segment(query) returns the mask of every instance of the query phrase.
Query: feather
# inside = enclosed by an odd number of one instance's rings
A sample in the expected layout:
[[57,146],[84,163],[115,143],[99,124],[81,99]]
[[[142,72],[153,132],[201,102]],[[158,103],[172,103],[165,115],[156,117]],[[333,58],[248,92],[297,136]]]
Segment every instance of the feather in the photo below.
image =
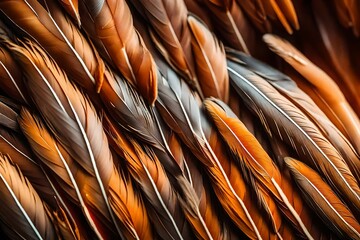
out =
[[336,14],[337,12],[338,19],[343,26],[347,28],[352,28],[352,30],[355,36],[359,38],[360,32],[360,16],[357,10],[359,9],[359,2],[357,1],[342,0],[340,1],[332,1],[335,6]]
[[297,31],[300,28],[296,12],[292,2],[292,0],[277,0],[278,5],[281,10],[289,23],[293,26],[292,27],[296,29]]
[[[225,41],[225,42],[230,44],[233,48],[243,51],[249,55],[249,51],[245,41],[245,38],[241,35],[245,32],[241,32],[237,25],[236,26],[237,22],[235,20],[238,15],[243,15],[243,14],[240,8],[234,0],[226,1],[210,0],[203,1],[212,14],[211,15],[214,19],[214,24],[215,28],[220,34],[221,40]],[[244,19],[244,17],[241,18]]]
[[78,185],[76,181],[76,175],[70,170],[78,168],[71,157],[55,139],[51,135],[47,130],[42,122],[37,118],[31,115],[30,111],[23,109],[21,113],[21,118],[19,118],[19,124],[31,147],[34,152],[43,165],[50,169],[51,174],[65,194],[64,195],[72,202],[82,209],[83,214],[96,235],[100,238],[102,238],[101,232],[95,224],[96,219],[92,218],[90,207],[85,202],[82,196]]
[[143,150],[141,148],[135,140],[129,140],[108,121],[107,122],[107,127],[110,137],[115,145],[114,146],[118,153],[124,157],[130,173],[144,193],[144,195],[151,207],[148,208],[149,213],[149,217],[152,222],[155,229],[161,238],[168,239],[182,239],[187,237],[191,237],[188,224],[184,222],[184,217],[182,213],[178,196],[173,189],[169,180],[165,172],[158,159],[153,154],[152,158]]
[[125,230],[123,230],[126,239],[140,239],[153,238],[153,234],[151,228],[149,219],[148,214],[141,196],[135,189],[128,174],[120,170],[114,169],[109,184],[109,202],[119,222],[118,225],[125,225]]
[[299,187],[304,198],[312,208],[328,226],[332,230],[341,238],[346,239],[350,238],[353,239],[360,239],[360,225],[350,211],[335,194],[332,190],[330,186],[326,184],[318,174],[318,173],[303,163],[299,161],[290,158],[286,158],[285,161],[295,181]]
[[[315,31],[319,32],[319,42],[321,42],[323,46],[325,54],[321,52],[319,58],[322,59],[327,59],[326,65],[321,65],[321,61],[313,59],[316,64],[318,65],[334,79],[341,88],[345,96],[351,104],[356,113],[360,111],[360,98],[358,94],[359,87],[358,86],[359,82],[356,61],[354,47],[356,48],[356,43],[349,38],[346,37],[347,31],[340,26],[334,17],[334,13],[329,5],[322,1],[315,2],[311,2],[312,6],[312,11],[316,28]],[[358,1],[352,1],[354,5],[352,9],[359,9],[360,6]],[[305,52],[308,58],[312,59],[312,52]]]
[[23,174],[29,181],[33,186],[43,200],[44,200],[52,207],[56,206],[55,198],[55,194],[53,189],[50,183],[47,179],[46,175],[38,164],[36,158],[32,154],[26,143],[21,135],[15,132],[11,131],[5,129],[0,127],[0,152],[8,155],[12,158],[14,163],[19,167]]
[[0,47],[0,79],[1,83],[2,83],[0,87],[3,92],[17,102],[22,103],[27,103],[26,95],[22,80],[22,74],[19,70],[20,68],[11,55],[5,47]]
[[7,237],[11,239],[56,239],[54,227],[49,218],[46,212],[46,207],[27,179],[22,174],[18,168],[13,164],[9,158],[3,155],[0,155],[0,201],[2,206],[0,209],[0,218],[2,229]]
[[[249,175],[250,178],[254,177],[257,182],[264,188],[274,197],[278,204],[278,206],[285,215],[296,227],[299,232],[308,238],[312,238],[307,228],[294,208],[289,202],[286,195],[283,191],[281,187],[286,188],[286,192],[295,192],[291,188],[290,184],[282,179],[281,173],[267,154],[262,148],[255,138],[237,118],[231,110],[223,103],[218,100],[206,100],[204,104],[224,139],[231,150],[235,155],[244,174],[244,176]],[[274,223],[278,222],[277,226],[281,227],[281,217],[274,215]]]
[[205,175],[205,171],[202,171],[200,166],[196,163],[196,159],[184,145],[184,157],[187,163],[191,180],[192,185],[195,191],[199,198],[199,209],[202,216],[211,234],[212,238],[217,240],[224,239],[229,239],[230,235],[226,228],[227,227],[220,217],[218,215],[219,211],[216,207],[218,203],[211,195],[211,184],[207,183],[208,179]]
[[130,133],[134,134],[138,139],[152,147],[164,166],[166,170],[175,175],[181,175],[182,172],[179,166],[176,162],[171,153],[166,142],[163,137],[163,134],[156,121],[156,117],[144,100],[132,87],[119,76],[109,70],[105,70],[105,79],[100,94],[102,100],[108,109],[108,111],[116,121],[118,125],[119,125]]
[[153,29],[151,32],[151,37],[156,47],[161,53],[169,64],[176,69],[183,75],[190,86],[199,88],[196,76],[193,53],[191,47],[191,37],[190,30],[187,24],[187,18],[188,12],[184,2],[180,0],[169,1],[163,0],[142,1],[136,0],[135,4],[140,6],[137,9],[141,8]]
[[[206,118],[200,110],[199,105],[198,98],[182,80],[169,68],[164,65],[161,70],[164,75],[159,81],[159,97],[156,106],[164,120],[174,132],[176,132],[180,138],[201,162],[206,166],[206,170],[211,178],[212,186],[216,188],[216,193],[226,211],[239,228],[243,230],[248,236],[255,237],[260,237],[259,233],[241,198],[234,189],[235,186],[244,198],[244,193],[239,185],[232,185],[222,166],[212,151],[213,151],[204,135],[202,124],[202,118]],[[229,173],[235,172],[235,170],[231,170]],[[162,60],[154,58],[158,61]]]
[[81,26],[81,22],[79,12],[79,6],[78,0],[58,0],[58,1],[63,7],[66,11],[77,23],[79,27]]
[[[25,76],[33,81],[25,83],[34,102],[42,116],[56,138],[79,166],[76,172],[77,180],[81,193],[87,202],[91,207],[97,213],[96,217],[104,227],[106,226],[120,235],[122,234],[119,228],[115,223],[114,216],[109,204],[107,196],[107,192],[109,181],[113,167],[113,160],[102,125],[93,107],[84,95],[68,81],[67,77],[49,57],[34,43],[28,41],[21,46],[13,46],[12,48],[25,71]],[[49,103],[44,106],[44,102]]]
[[[92,19],[92,22],[81,21],[85,29],[95,27],[96,35],[91,37],[100,40],[116,67],[122,74],[141,94],[150,104],[153,104],[157,97],[157,83],[156,66],[152,57],[145,45],[140,35],[134,27],[131,13],[128,6],[124,0],[108,1],[86,1],[82,0],[79,4],[84,6],[80,10],[80,17],[84,14],[89,14]],[[83,13],[81,10],[88,11]]]
[[188,23],[192,36],[191,44],[193,51],[195,62],[197,76],[202,92],[205,97],[210,97],[210,96],[219,98],[226,102],[228,101],[229,93],[229,81],[226,66],[226,58],[224,48],[221,42],[219,42],[215,36],[197,19],[193,16],[188,16]]
[[266,14],[265,9],[261,0],[236,0],[239,5],[244,11],[251,21],[259,31],[263,32],[261,33],[271,32],[272,27],[270,22],[267,18]]
[[248,185],[246,183],[243,175],[238,168],[235,163],[227,153],[224,143],[220,138],[214,127],[204,115],[202,118],[202,127],[205,136],[210,145],[217,160],[217,167],[213,167],[208,170],[212,185],[217,196],[224,209],[235,224],[239,228],[250,238],[267,239],[276,239],[277,235],[272,230],[270,225],[263,213],[254,202],[253,196],[254,190]]
[[12,23],[26,34],[26,36],[41,45],[57,62],[80,86],[88,90],[92,90],[96,81],[96,75],[101,64],[97,62],[97,60],[89,44],[70,20],[64,16],[57,14],[56,19],[50,14],[35,0],[20,0],[12,1],[2,1],[0,5],[0,9]]
[[317,126],[322,133],[333,145],[343,157],[356,179],[360,179],[360,163],[358,155],[349,142],[312,100],[309,96],[305,94],[302,90],[298,88],[295,82],[287,76],[273,68],[257,60],[239,52],[234,52],[228,51],[228,56],[236,61],[255,72],[257,74],[265,79],[273,86],[284,96],[290,100],[297,107],[308,116],[311,121]]
[[328,75],[316,66],[295,48],[287,42],[275,36],[269,35],[265,35],[264,39],[273,51],[274,51],[295,68],[299,73],[305,77],[312,86],[316,89],[318,94],[324,99],[334,113],[346,128],[342,127],[340,129],[346,130],[343,133],[347,135],[349,139],[356,149],[359,154],[360,150],[360,120],[346,100],[340,89]]
[[234,87],[250,109],[258,115],[270,136],[275,135],[292,146],[292,148],[310,164],[316,168],[332,185],[343,197],[348,203],[352,203],[355,209],[359,209],[360,203],[359,195],[360,191],[355,179],[341,156],[331,144],[321,133],[318,129],[300,110],[284,97],[280,94],[268,83],[256,74],[229,60],[228,65],[229,73]]
[[279,5],[277,1],[275,0],[262,0],[265,1],[269,1],[272,8],[272,10],[275,14],[280,22],[287,32],[287,33],[292,34],[293,32],[293,31],[286,17],[282,11],[282,10]]
[[15,131],[18,129],[17,118],[18,114],[10,107],[0,99],[0,124],[3,126]]
[[57,234],[63,238],[61,239],[72,239],[76,240],[77,239],[81,239],[81,236],[77,228],[72,226],[69,219],[67,217],[65,212],[66,211],[61,208],[60,207],[57,211],[53,211],[49,216],[54,225],[57,229]]

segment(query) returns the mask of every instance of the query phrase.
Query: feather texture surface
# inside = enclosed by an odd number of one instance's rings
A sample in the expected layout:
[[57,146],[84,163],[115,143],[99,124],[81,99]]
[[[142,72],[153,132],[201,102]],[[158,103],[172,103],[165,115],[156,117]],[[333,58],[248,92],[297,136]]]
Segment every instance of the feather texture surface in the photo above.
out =
[[[41,45],[58,63],[78,84],[88,90],[94,89],[95,77],[99,67],[92,50],[87,42],[80,32],[70,20],[63,15],[57,14],[56,19],[50,14],[46,10],[37,0],[19,0],[17,1],[2,1],[0,5],[1,10],[12,23],[17,27],[29,38]],[[49,3],[54,4],[53,0]]]
[[[83,14],[89,14],[93,22],[83,22],[84,28],[91,28],[95,29],[93,38],[100,40],[117,68],[122,74],[141,94],[150,104],[153,104],[157,97],[157,83],[156,66],[152,57],[145,45],[140,35],[134,27],[131,12],[125,0],[119,0],[113,1],[107,0],[99,2],[95,0],[87,1],[81,0],[80,4],[84,6],[80,10],[80,17]],[[81,12],[83,10],[88,12]]]
[[201,89],[202,94],[206,97],[216,97],[226,102],[228,101],[229,87],[229,83],[228,74],[226,68],[226,58],[224,48],[221,42],[208,30],[204,24],[199,21],[196,17],[190,15],[188,18],[188,23],[192,36],[191,44],[193,51],[196,69],[197,76]]
[[275,69],[251,57],[241,53],[240,52],[228,51],[228,57],[250,69],[257,74],[265,79],[273,86],[284,96],[300,109],[318,128],[323,135],[327,138],[343,157],[356,179],[360,179],[360,164],[359,157],[352,145],[345,137],[327,117],[323,112],[309,96],[299,88],[293,80],[289,77]]
[[[46,211],[46,207],[29,182],[21,173],[17,166],[7,157],[3,155],[0,155],[0,193],[1,195],[0,200],[3,207],[0,210],[1,214],[2,230],[10,237],[14,239],[56,239],[55,230]],[[20,225],[21,227],[13,228]]]
[[183,1],[179,0],[170,1],[164,0],[138,1],[134,1],[144,12],[154,30],[151,33],[151,37],[156,47],[170,65],[176,69],[184,76],[186,81],[193,87],[198,87],[196,75],[193,55],[191,47],[191,39],[190,30],[187,24],[187,19],[188,11]]
[[[337,125],[349,139],[359,153],[360,131],[360,120],[346,100],[340,89],[332,79],[328,75],[315,65],[301,53],[290,44],[287,42],[273,35],[265,35],[264,40],[270,47],[274,51],[297,70],[301,75],[305,77],[316,90],[316,91],[326,102],[329,107],[332,111],[332,115],[340,120],[342,124],[342,126]],[[329,116],[331,120],[333,116]],[[346,126],[346,129],[343,127]]]
[[[350,171],[344,160],[327,139],[322,135],[314,124],[298,109],[290,102],[282,96],[268,83],[256,74],[229,60],[228,65],[229,72],[233,85],[239,94],[247,104],[259,117],[270,135],[274,134],[278,136],[293,147],[301,157],[303,155],[305,160],[320,172],[337,191],[342,194],[349,204],[353,204],[355,209],[359,209],[359,188],[355,178]],[[283,126],[281,129],[277,126]]]
[[[81,193],[97,215],[97,219],[101,222],[103,227],[106,227],[116,231],[121,235],[120,230],[114,222],[114,216],[109,204],[106,191],[107,192],[109,181],[113,168],[113,161],[106,137],[99,119],[93,107],[86,97],[75,87],[70,83],[66,76],[50,58],[34,43],[27,41],[27,43],[23,43],[23,47],[15,46],[13,48],[24,69],[26,69],[26,75],[32,79],[31,85],[29,82],[25,83],[33,100],[41,114],[56,138],[79,166],[76,172],[77,181],[80,186]],[[42,105],[44,101],[48,102],[49,106]]]
[[8,96],[20,103],[27,103],[25,90],[23,83],[22,74],[17,63],[16,63],[6,47],[0,47],[0,72],[1,90],[5,92]]
[[345,239],[349,238],[354,239],[360,239],[360,225],[350,211],[323,180],[317,173],[302,162],[290,158],[286,158],[285,161],[295,181],[299,186],[304,197],[310,205],[330,228],[337,233],[339,237]]

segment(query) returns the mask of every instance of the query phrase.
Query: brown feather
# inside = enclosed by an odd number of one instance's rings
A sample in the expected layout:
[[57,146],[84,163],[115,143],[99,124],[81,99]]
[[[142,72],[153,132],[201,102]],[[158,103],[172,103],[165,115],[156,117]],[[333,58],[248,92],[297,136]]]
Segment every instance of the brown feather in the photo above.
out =
[[360,225],[349,210],[326,183],[322,179],[317,172],[313,170],[301,162],[290,158],[286,158],[285,161],[290,170],[295,181],[298,184],[305,199],[312,208],[329,227],[331,229],[337,233],[339,237],[345,239],[349,238],[354,239],[360,239]]
[[292,26],[293,28],[297,30],[300,28],[297,16],[292,0],[277,0],[279,7],[288,21]]
[[303,75],[308,81],[317,91],[326,102],[330,106],[332,110],[338,117],[346,128],[346,132],[344,132],[356,149],[359,154],[360,150],[360,120],[346,100],[340,89],[332,79],[324,72],[315,65],[289,43],[273,35],[265,35],[264,39],[271,49],[277,53],[296,69],[299,73]]
[[[289,202],[286,195],[282,190],[282,187],[286,188],[286,192],[294,192],[289,183],[282,179],[281,173],[267,154],[262,148],[255,138],[236,117],[226,105],[217,100],[206,100],[204,103],[219,131],[230,148],[237,158],[244,174],[248,172],[249,178],[254,177],[257,182],[265,189],[272,195],[279,205],[276,207],[275,205],[271,206],[275,208],[279,207],[284,214],[289,219],[299,232],[308,238],[312,238],[307,228],[294,208]],[[277,227],[281,227],[281,218],[276,216],[275,213],[273,222],[277,223]]]
[[[102,125],[92,105],[84,95],[68,81],[67,77],[49,57],[34,43],[27,41],[27,43],[23,43],[24,47],[16,46],[12,48],[20,62],[22,66],[26,71],[26,76],[33,81],[25,83],[34,102],[44,119],[56,138],[79,166],[76,179],[81,193],[92,209],[97,212],[97,217],[103,225],[121,234],[120,230],[114,221],[114,216],[108,202],[107,193],[106,193],[113,168],[113,160]],[[44,106],[43,101],[49,103]]]
[[[100,238],[102,237],[98,228],[95,223],[96,219],[92,217],[91,210],[85,201],[80,192],[78,184],[76,182],[76,175],[72,173],[71,169],[77,169],[75,162],[62,146],[53,138],[39,118],[33,117],[27,109],[23,109],[21,113],[21,118],[19,119],[19,123],[32,149],[43,165],[47,167],[51,172],[52,177],[56,180],[58,186],[62,189],[65,194],[63,194],[68,200],[76,204],[76,206],[80,207],[83,212],[83,214],[96,235]],[[80,218],[75,220],[84,220]],[[81,225],[78,221],[76,224]]]
[[0,127],[0,152],[8,155],[12,158],[14,163],[21,169],[23,175],[29,180],[42,199],[46,202],[52,207],[56,207],[55,197],[55,193],[52,187],[45,174],[39,165],[36,158],[33,155],[22,135],[5,129]]
[[0,201],[2,206],[0,209],[1,214],[0,214],[2,229],[9,239],[56,239],[54,227],[47,214],[45,209],[46,207],[27,179],[22,174],[15,164],[7,157],[3,155],[0,155]]
[[151,157],[143,150],[141,148],[135,140],[129,140],[108,121],[107,122],[107,129],[117,152],[124,157],[130,173],[144,193],[148,203],[151,207],[148,208],[149,213],[149,217],[152,222],[157,233],[164,239],[179,239],[193,236],[188,225],[185,221],[185,217],[182,211],[178,196],[174,190],[163,168],[155,155]]
[[188,12],[184,2],[180,0],[169,1],[163,0],[141,1],[135,1],[135,3],[141,7],[154,30],[151,35],[153,41],[155,45],[171,66],[178,70],[180,74],[184,75],[185,78],[192,87],[197,87],[198,85],[196,77],[194,61],[191,46],[191,37],[189,28],[186,22]]
[[228,101],[229,93],[229,81],[226,66],[226,58],[224,48],[222,44],[199,20],[192,16],[188,16],[188,22],[192,35],[191,45],[193,50],[198,79],[202,92],[205,97],[216,97],[221,99],[226,102]]
[[1,83],[0,87],[3,92],[17,102],[22,103],[27,103],[26,94],[24,86],[22,80],[23,77],[21,71],[19,71],[20,68],[11,55],[5,47],[0,47],[0,79]]
[[258,75],[229,60],[228,63],[229,73],[231,77],[233,85],[249,108],[257,114],[270,135],[277,135],[286,142],[301,156],[308,161],[308,163],[317,168],[333,187],[346,199],[347,203],[354,206],[354,209],[359,209],[360,199],[359,195],[360,190],[356,181],[345,162],[338,152],[309,119],[294,105],[273,88],[273,87]]
[[[133,21],[131,13],[127,3],[123,0],[110,1],[108,0],[99,2],[94,0],[90,1],[83,0],[79,3],[84,6],[80,10],[80,15],[88,14],[92,17],[92,22],[81,21],[85,29],[95,27],[95,34],[97,35],[92,37],[100,40],[117,68],[122,74],[141,94],[150,104],[154,103],[157,97],[157,83],[156,66],[150,53],[146,47],[140,35],[133,26]],[[88,11],[87,13],[81,10]]]
[[81,22],[79,12],[79,5],[78,0],[58,0],[59,2],[64,8],[71,17],[77,22],[78,26],[81,26]]
[[124,171],[120,172],[121,170],[114,169],[109,184],[109,202],[119,222],[118,225],[125,225],[123,231],[126,239],[140,239],[153,238],[153,235],[147,211],[143,202],[142,197],[134,188],[130,177]]
[[[257,74],[265,79],[273,86],[284,96],[300,109],[319,129],[324,136],[330,141],[343,157],[356,179],[360,179],[360,164],[359,157],[351,144],[333,124],[312,100],[309,96],[305,94],[302,90],[298,88],[295,82],[287,76],[273,68],[251,57],[241,53],[236,53],[236,55],[239,60],[238,62],[253,71]],[[232,52],[228,51],[228,55],[230,56]]]
[[266,14],[265,9],[261,0],[236,0],[238,4],[242,7],[244,11],[258,30],[262,32],[262,33],[271,32],[272,26],[271,28],[271,24],[267,18]]
[[0,5],[0,9],[5,13],[6,17],[10,20],[30,38],[40,44],[75,81],[81,86],[88,90],[94,89],[95,78],[98,68],[98,62],[89,44],[70,20],[64,16],[57,14],[55,19],[35,0],[19,0],[15,1],[2,1]]
[[8,128],[14,131],[16,131],[18,130],[17,117],[18,116],[17,112],[16,112],[3,101],[3,99],[0,99],[0,125],[4,127]]
[[221,40],[227,43],[230,43],[230,46],[236,49],[243,51],[249,55],[249,51],[243,36],[241,36],[245,33],[240,31],[243,30],[238,28],[237,23],[235,19],[240,15],[242,20],[246,21],[240,8],[237,4],[235,0],[226,1],[212,0],[205,0],[204,2],[207,6],[212,14],[210,15],[216,19],[213,20],[215,28],[220,35]]
[[203,115],[202,122],[202,129],[204,130],[204,134],[212,149],[213,153],[216,157],[217,163],[215,166],[208,169],[213,188],[222,206],[237,227],[241,229],[244,233],[246,235],[252,238],[276,239],[276,235],[272,229],[263,213],[254,202],[253,196],[254,190],[246,182],[243,175],[227,153],[225,146],[219,135],[209,121]]

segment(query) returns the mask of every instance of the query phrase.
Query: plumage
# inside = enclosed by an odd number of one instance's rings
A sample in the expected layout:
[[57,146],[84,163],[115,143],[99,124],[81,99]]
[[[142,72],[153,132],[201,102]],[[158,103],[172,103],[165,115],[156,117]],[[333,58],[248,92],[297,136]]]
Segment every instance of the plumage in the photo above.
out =
[[17,102],[22,103],[27,103],[26,95],[23,83],[23,77],[19,67],[9,52],[5,47],[0,47],[0,78],[1,84],[0,88],[5,94],[13,99]]
[[46,202],[52,207],[56,206],[55,193],[43,170],[39,165],[36,159],[33,155],[22,135],[4,128],[0,127],[0,152],[6,153],[19,168],[22,172],[22,173],[29,181],[38,193],[42,199]]
[[179,73],[183,75],[185,79],[192,87],[199,88],[196,75],[193,55],[191,45],[191,39],[190,30],[187,24],[187,19],[188,11],[183,1],[179,0],[170,1],[164,0],[152,0],[150,1],[134,1],[134,5],[138,5],[137,9],[141,8],[153,29],[151,32],[151,37],[155,46],[170,65],[174,67]]
[[[93,89],[96,81],[95,75],[98,69],[98,64],[94,58],[94,54],[89,45],[79,31],[71,21],[64,16],[57,15],[57,20],[49,14],[43,6],[38,2],[34,0],[20,0],[16,1],[2,1],[0,5],[1,12],[26,36],[41,45],[57,62],[67,73],[71,75],[73,80],[77,82],[81,86],[88,90]],[[61,19],[60,25],[57,23]]]
[[18,130],[17,118],[18,114],[9,106],[1,99],[0,100],[0,119],[1,125],[5,127],[15,131]]
[[302,162],[290,158],[286,158],[285,161],[295,181],[300,188],[304,198],[313,209],[320,217],[333,231],[337,233],[340,238],[345,239],[351,238],[352,239],[360,239],[360,225],[347,207],[336,195],[329,186],[322,179],[316,172]]
[[157,97],[157,83],[156,66],[150,53],[146,47],[141,37],[134,27],[131,13],[127,4],[124,0],[108,1],[88,1],[80,0],[80,17],[87,14],[91,17],[91,21],[82,21],[84,28],[88,30],[92,37],[100,40],[103,46],[117,68],[122,74],[140,93],[150,104],[153,104]]
[[[340,89],[328,75],[309,61],[305,56],[287,42],[280,39],[280,38],[270,35],[266,35],[264,39],[269,45],[271,49],[277,53],[296,69],[299,73],[303,75],[317,91],[317,92],[326,103],[330,109],[325,113],[329,112],[341,121],[342,126],[338,126],[337,122],[334,122],[338,127],[349,139],[359,154],[360,120],[346,100]],[[333,119],[333,116],[328,116],[332,119]]]
[[238,5],[235,0],[224,1],[220,1],[204,0],[203,2],[212,13],[211,17],[214,17],[214,26],[216,30],[219,34],[219,39],[220,39],[233,48],[243,51],[249,55],[249,50],[246,41],[247,39],[241,35],[249,33],[240,31],[243,30],[236,24],[241,24],[235,21],[238,18],[242,19],[245,23],[246,20],[243,15],[242,11]]
[[[80,190],[85,199],[91,207],[96,213],[96,218],[105,227],[121,235],[120,229],[115,223],[114,216],[109,204],[106,192],[108,188],[109,181],[113,167],[113,162],[112,157],[105,134],[100,121],[92,105],[84,95],[68,81],[67,77],[39,46],[34,43],[28,41],[21,46],[14,46],[13,50],[21,63],[22,67],[26,70],[25,75],[33,81],[25,83],[34,102],[42,116],[56,138],[74,160],[79,166],[76,172],[77,182],[80,186]],[[44,101],[49,102],[48,106],[42,104]],[[93,192],[90,196],[89,192]]]
[[0,154],[0,201],[2,205],[0,211],[1,227],[3,232],[9,237],[13,239],[56,239],[55,231],[54,227],[47,214],[46,207],[27,179],[22,175],[18,167],[6,156]]
[[[236,226],[242,230],[244,234],[251,238],[266,239],[275,239],[278,237],[269,224],[267,217],[260,210],[258,204],[254,204],[254,198],[252,189],[254,186],[248,186],[243,176],[238,167],[227,152],[225,145],[212,123],[204,116],[201,120],[205,138],[206,138],[217,160],[217,166],[209,169],[209,176],[213,182],[212,186],[217,186],[214,190],[224,209],[235,224]],[[225,199],[224,196],[228,196]]]
[[359,121],[360,97],[358,89],[360,69],[356,66],[360,60],[358,0],[321,1],[291,0],[77,0],[1,0],[0,5],[0,196],[0,236],[5,239],[214,239],[360,239],[360,179]]
[[191,44],[193,51],[195,61],[196,71],[201,90],[204,97],[216,97],[226,102],[228,101],[229,87],[229,81],[226,66],[226,58],[224,48],[221,42],[208,30],[204,24],[199,21],[196,17],[190,15],[187,20],[192,36]]
[[79,12],[79,6],[78,0],[58,0],[58,1],[64,8],[71,17],[77,21],[78,26],[81,26],[81,22]]
[[23,132],[27,139],[33,151],[44,166],[51,171],[51,174],[58,184],[59,188],[61,188],[67,198],[81,209],[86,219],[96,235],[101,238],[100,230],[96,227],[95,220],[92,216],[90,208],[84,200],[84,198],[81,194],[79,187],[76,181],[76,174],[73,174],[72,170],[78,168],[72,158],[60,144],[53,137],[44,126],[40,119],[33,116],[31,114],[27,109],[23,109],[21,113],[21,118],[19,119],[19,123]]
[[181,170],[172,156],[166,143],[163,138],[161,130],[157,124],[154,114],[151,109],[140,95],[127,83],[118,75],[111,71],[106,70],[105,73],[105,79],[100,92],[100,96],[107,108],[110,114],[116,122],[116,123],[129,132],[133,134],[144,143],[152,147],[155,152],[160,158],[166,169],[174,174],[181,174]]
[[239,94],[247,104],[258,116],[271,137],[272,134],[279,136],[284,141],[291,145],[294,150],[322,174],[343,197],[348,203],[353,205],[355,209],[359,209],[359,188],[355,178],[354,178],[344,160],[327,139],[322,135],[314,124],[298,109],[289,101],[282,96],[268,83],[258,75],[229,60],[228,63],[229,74],[231,78],[231,82]]
[[144,194],[148,204],[150,204],[149,212],[149,216],[159,236],[163,238],[181,239],[192,236],[188,225],[185,221],[182,211],[178,208],[180,203],[177,194],[174,190],[164,170],[156,156],[151,157],[141,148],[137,142],[133,140],[129,140],[118,131],[112,125],[108,123],[108,130],[111,137],[119,154],[124,157],[130,173],[141,188]]
[[341,154],[356,179],[360,179],[360,164],[359,157],[352,145],[345,137],[327,117],[311,98],[297,86],[293,80],[287,76],[273,68],[247,55],[237,52],[227,51],[229,57],[255,72],[257,74],[265,79],[273,86],[284,96],[300,109],[318,128],[321,132]]

